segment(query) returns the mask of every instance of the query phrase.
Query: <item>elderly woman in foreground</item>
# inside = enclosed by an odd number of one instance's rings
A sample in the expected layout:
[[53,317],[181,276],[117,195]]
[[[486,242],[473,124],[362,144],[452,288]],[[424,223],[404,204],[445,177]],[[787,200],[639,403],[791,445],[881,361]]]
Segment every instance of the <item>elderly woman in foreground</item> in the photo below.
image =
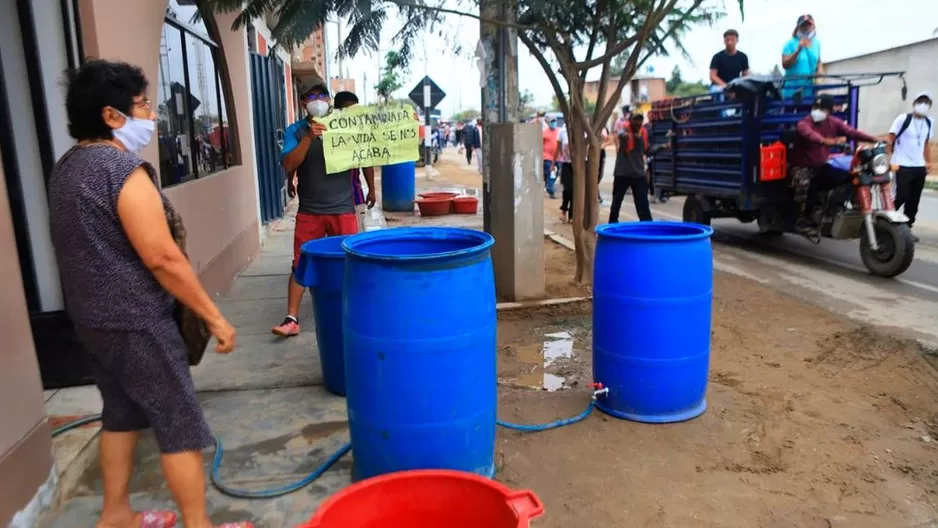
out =
[[[171,205],[156,186],[156,172],[138,156],[154,137],[157,118],[146,95],[148,82],[140,68],[127,64],[91,59],[70,76],[66,104],[70,135],[79,142],[56,163],[49,180],[50,228],[68,310],[80,341],[90,355],[94,376],[103,400],[101,449],[104,501],[98,528],[167,528],[177,525],[174,511],[133,512],[129,500],[129,483],[133,470],[133,456],[142,430],[152,427],[159,445],[163,469],[186,528],[212,528],[206,509],[202,450],[213,445],[213,437],[198,402],[190,372],[186,346],[173,313],[177,301],[197,315],[217,341],[217,353],[230,353],[235,346],[235,332],[209,297],[177,242],[185,233]],[[231,528],[250,527],[249,523],[224,525]],[[170,227],[168,218],[178,220]]]

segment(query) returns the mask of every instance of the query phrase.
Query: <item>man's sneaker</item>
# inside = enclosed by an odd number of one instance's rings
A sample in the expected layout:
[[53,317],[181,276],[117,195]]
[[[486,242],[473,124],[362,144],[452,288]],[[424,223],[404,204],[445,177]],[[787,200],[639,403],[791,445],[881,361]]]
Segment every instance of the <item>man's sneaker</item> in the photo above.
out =
[[299,331],[299,325],[297,320],[291,316],[287,316],[282,323],[271,330],[273,334],[283,337],[289,337],[298,335]]

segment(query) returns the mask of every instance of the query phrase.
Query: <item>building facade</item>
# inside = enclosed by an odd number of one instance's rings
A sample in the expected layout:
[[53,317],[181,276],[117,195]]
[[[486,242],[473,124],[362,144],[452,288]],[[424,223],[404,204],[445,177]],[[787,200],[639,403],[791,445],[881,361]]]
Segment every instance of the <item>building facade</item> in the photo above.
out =
[[875,135],[886,134],[895,118],[901,113],[911,111],[911,98],[921,91],[930,91],[934,96],[938,96],[938,70],[935,66],[935,58],[938,54],[938,36],[902,46],[862,55],[833,61],[826,63],[827,73],[832,75],[883,72],[904,72],[908,90],[908,99],[903,101],[901,95],[902,83],[895,78],[885,78],[880,83],[862,87],[860,91],[859,114],[859,127],[863,130]]
[[[620,99],[620,106],[634,103],[647,102],[663,99],[666,95],[666,83],[664,78],[640,75],[635,75],[623,89]],[[584,98],[588,101],[595,104],[599,98],[600,81],[587,81],[584,86]],[[619,82],[619,77],[608,79],[605,96],[607,101],[611,98]]]
[[[263,20],[244,29],[231,30],[235,14],[194,16],[198,10],[193,0],[11,0],[0,3],[0,311],[0,403],[0,526],[29,527],[54,498],[56,477],[42,389],[88,383],[87,367],[75,339],[66,313],[48,229],[46,181],[54,162],[74,144],[68,134],[64,111],[63,71],[78,66],[85,56],[139,64],[151,82],[148,94],[158,115],[158,136],[141,155],[158,169],[162,188],[187,223],[189,257],[210,294],[222,293],[258,250],[263,234],[261,206],[265,193],[282,193],[284,177],[276,159],[261,168],[258,151],[275,152],[279,124],[296,119],[297,107],[289,53],[277,49],[274,57],[265,57],[272,46]],[[277,59],[273,77],[259,75],[259,64]],[[262,122],[254,117],[260,108],[270,115]],[[265,97],[260,106],[259,91],[280,97]]]

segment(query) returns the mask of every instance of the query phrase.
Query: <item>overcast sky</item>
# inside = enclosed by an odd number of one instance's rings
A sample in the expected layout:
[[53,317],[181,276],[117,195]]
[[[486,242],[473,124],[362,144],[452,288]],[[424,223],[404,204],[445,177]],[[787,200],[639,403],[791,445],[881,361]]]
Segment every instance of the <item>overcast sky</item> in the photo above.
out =
[[[686,80],[704,79],[708,76],[710,57],[723,47],[722,32],[732,27],[740,33],[739,48],[749,56],[752,69],[757,72],[769,72],[781,59],[781,49],[791,33],[799,15],[809,13],[815,18],[824,61],[836,60],[905,44],[929,38],[938,25],[938,1],[925,0],[747,0],[745,22],[741,17],[736,0],[726,0],[727,16],[713,27],[704,26],[693,30],[683,42],[692,55],[692,62],[679,57],[655,57],[648,62],[656,74],[667,77],[675,65],[680,66]],[[425,60],[420,51],[398,96],[403,97],[428,73],[447,95],[440,107],[446,116],[459,109],[480,108],[479,73],[473,56],[479,33],[479,21],[452,16],[444,31],[464,48],[461,56],[453,52],[455,43],[436,37],[427,38]],[[541,68],[519,42],[519,86],[534,93],[536,104],[549,104],[554,95]],[[349,76],[356,79],[356,89],[361,95],[364,75],[368,77],[366,88],[368,101],[373,102],[378,59],[372,55],[346,61],[344,66]],[[393,31],[400,27],[400,21],[391,20],[385,33],[383,48],[393,49],[391,38]],[[336,23],[327,25],[330,47],[336,42]],[[590,78],[598,78],[599,68],[590,72]],[[938,68],[937,60],[922,67]]]

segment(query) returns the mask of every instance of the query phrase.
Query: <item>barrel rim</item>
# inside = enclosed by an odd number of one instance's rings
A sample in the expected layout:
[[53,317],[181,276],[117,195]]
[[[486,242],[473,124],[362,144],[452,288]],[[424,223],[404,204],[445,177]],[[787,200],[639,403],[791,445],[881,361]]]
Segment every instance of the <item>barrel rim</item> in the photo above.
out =
[[647,233],[640,233],[641,229],[648,227],[649,222],[631,222],[604,224],[596,227],[595,231],[599,237],[604,237],[625,240],[660,241],[664,242],[677,241],[688,241],[704,239],[711,237],[714,231],[712,227],[701,224],[686,222],[662,221],[656,221],[651,223],[654,227],[673,228],[681,228],[689,231],[696,230],[696,232],[686,232],[682,234],[667,235]]
[[[318,258],[329,258],[344,259],[345,255],[344,248],[344,240],[353,235],[335,235],[307,241],[302,244],[300,250],[300,254],[303,255]],[[337,249],[333,250],[317,249],[313,249],[323,241],[323,240],[331,239],[330,241],[337,239],[342,239]]]
[[[400,262],[429,261],[476,255],[490,249],[496,240],[488,233],[471,229],[452,227],[431,227],[400,227],[370,231],[351,236],[342,242],[342,249],[349,255],[370,260]],[[473,239],[478,242],[474,246],[463,249],[438,253],[428,253],[404,255],[389,255],[370,252],[365,249],[367,245],[377,240],[385,240],[389,237],[408,238],[420,238],[428,236],[438,238],[446,235],[456,235],[465,239]]]

